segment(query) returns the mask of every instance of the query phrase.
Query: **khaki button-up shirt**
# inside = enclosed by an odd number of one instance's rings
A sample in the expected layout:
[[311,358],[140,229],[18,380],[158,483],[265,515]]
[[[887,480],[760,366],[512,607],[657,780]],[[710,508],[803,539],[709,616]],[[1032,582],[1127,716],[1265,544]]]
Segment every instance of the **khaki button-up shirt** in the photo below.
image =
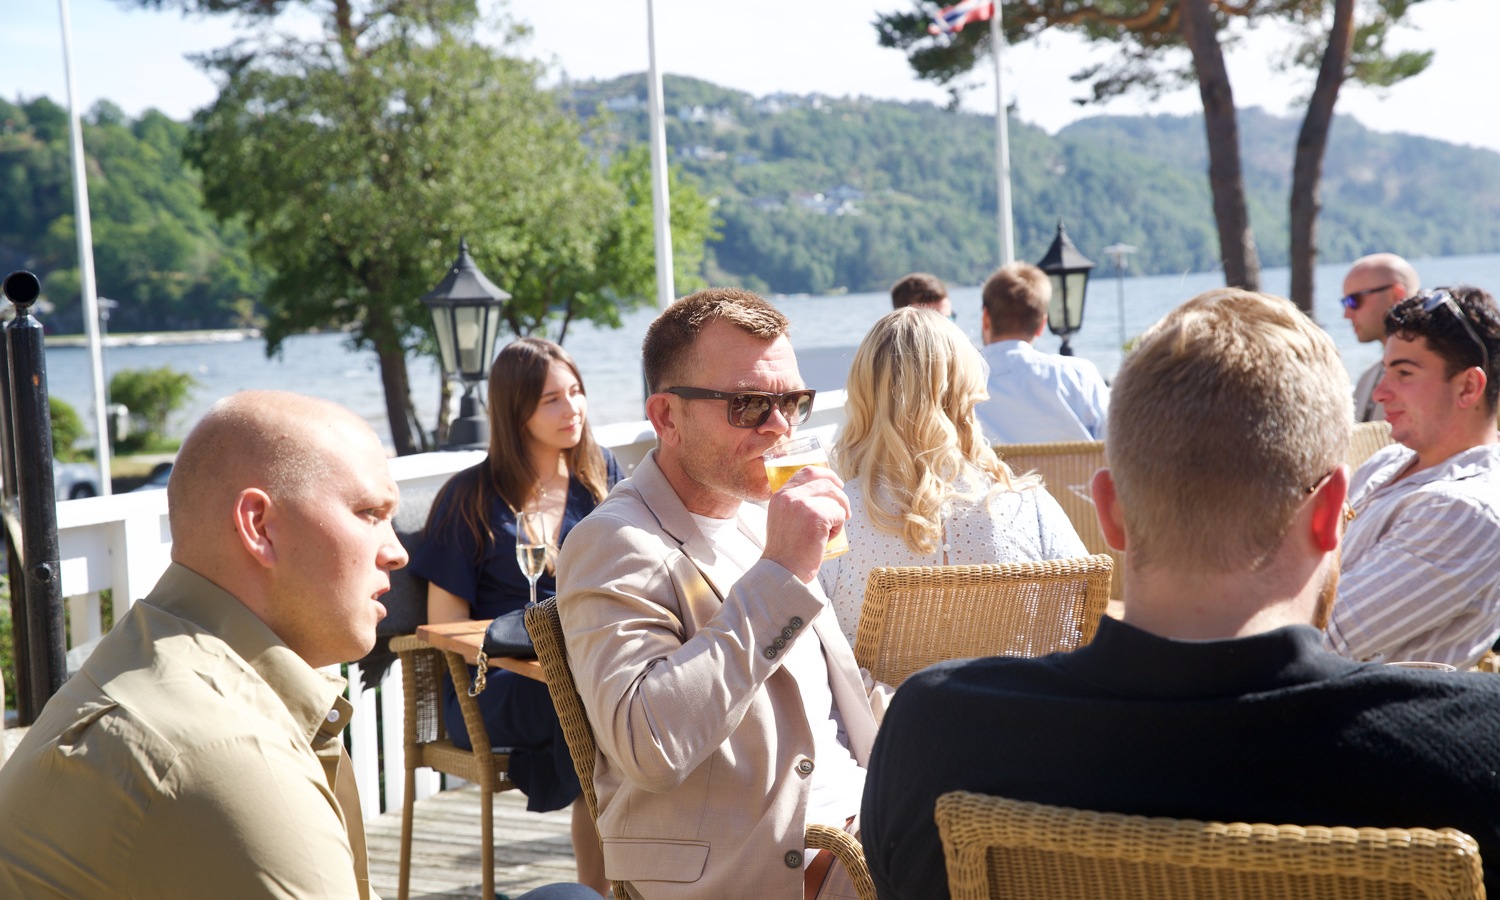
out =
[[173,564],[147,598],[134,605],[51,701],[0,772],[0,886],[26,897],[107,898],[370,898],[362,821],[352,774],[340,737],[352,714],[342,679],[311,668],[235,598],[190,570]]

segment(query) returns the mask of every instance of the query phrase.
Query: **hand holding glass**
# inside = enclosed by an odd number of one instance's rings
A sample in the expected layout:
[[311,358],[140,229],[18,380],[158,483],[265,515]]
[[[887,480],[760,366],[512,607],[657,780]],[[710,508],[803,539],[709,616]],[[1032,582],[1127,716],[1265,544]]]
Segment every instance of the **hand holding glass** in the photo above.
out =
[[[779,491],[799,470],[808,465],[828,466],[828,456],[817,437],[809,436],[788,441],[763,454],[769,483],[772,491]],[[843,529],[829,539],[823,556],[824,560],[832,559],[849,551],[847,535]]]

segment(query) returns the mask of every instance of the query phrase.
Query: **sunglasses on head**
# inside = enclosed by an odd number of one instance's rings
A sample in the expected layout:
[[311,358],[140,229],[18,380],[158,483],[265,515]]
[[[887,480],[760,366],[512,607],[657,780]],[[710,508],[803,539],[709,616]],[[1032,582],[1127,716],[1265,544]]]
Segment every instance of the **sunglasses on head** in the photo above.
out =
[[811,389],[794,390],[778,394],[754,391],[724,392],[688,387],[672,387],[663,391],[690,400],[727,400],[727,414],[729,425],[740,428],[758,428],[768,420],[773,409],[778,409],[791,426],[804,424],[811,416],[816,391]]
[[1340,303],[1349,310],[1358,310],[1363,302],[1364,297],[1387,290],[1396,286],[1395,282],[1394,283],[1353,292],[1342,297]]
[[1439,308],[1446,308],[1459,323],[1480,352],[1483,363],[1482,370],[1489,376],[1489,356],[1486,345],[1474,329],[1465,313],[1447,289],[1440,288],[1429,292],[1424,291],[1416,295],[1424,312],[1430,314]]

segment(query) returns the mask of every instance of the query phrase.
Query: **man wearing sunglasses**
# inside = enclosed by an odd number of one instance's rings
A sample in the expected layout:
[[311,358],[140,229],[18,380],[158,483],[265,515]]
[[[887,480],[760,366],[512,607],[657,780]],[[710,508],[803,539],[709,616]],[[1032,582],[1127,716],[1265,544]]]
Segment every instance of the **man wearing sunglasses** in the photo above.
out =
[[1384,406],[1395,444],[1376,452],[1353,476],[1350,495],[1356,515],[1347,534],[1338,598],[1325,640],[1330,647],[1351,658],[1384,661],[1416,660],[1447,663],[1461,668],[1474,665],[1500,636],[1500,448],[1495,423],[1500,384],[1495,367],[1500,350],[1500,314],[1491,295],[1476,288],[1461,287],[1421,293],[1396,305],[1387,316],[1383,375],[1372,396]]
[[801,379],[783,315],[759,296],[735,289],[709,289],[676,302],[651,323],[643,345],[648,414],[659,444],[570,535],[557,566],[558,608],[577,685],[598,742],[599,758],[595,773],[606,873],[647,897],[855,897],[842,867],[806,848],[805,827],[815,823],[851,828],[860,803],[866,762],[885,694],[863,676],[816,579],[826,541],[842,528],[849,511],[840,480],[827,468],[809,465],[773,494],[761,456],[810,416],[813,396]]
[[[1362,343],[1386,340],[1384,321],[1386,313],[1398,302],[1417,293],[1420,287],[1419,277],[1413,267],[1401,257],[1390,253],[1377,253],[1357,259],[1344,279],[1341,302],[1344,317],[1349,320],[1357,338]],[[1373,389],[1380,379],[1384,362],[1377,360],[1361,374],[1356,383],[1354,412],[1356,422],[1379,421],[1385,418],[1383,408],[1372,397]]]

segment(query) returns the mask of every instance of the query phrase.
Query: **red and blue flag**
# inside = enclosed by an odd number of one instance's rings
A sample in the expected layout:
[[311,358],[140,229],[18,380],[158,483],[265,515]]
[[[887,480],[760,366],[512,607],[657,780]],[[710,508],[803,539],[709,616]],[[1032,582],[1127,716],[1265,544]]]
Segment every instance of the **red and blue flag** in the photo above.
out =
[[994,0],[960,0],[962,1],[942,9],[935,15],[933,23],[929,25],[928,30],[932,35],[951,34],[961,31],[965,25],[977,21],[988,21],[994,13]]

